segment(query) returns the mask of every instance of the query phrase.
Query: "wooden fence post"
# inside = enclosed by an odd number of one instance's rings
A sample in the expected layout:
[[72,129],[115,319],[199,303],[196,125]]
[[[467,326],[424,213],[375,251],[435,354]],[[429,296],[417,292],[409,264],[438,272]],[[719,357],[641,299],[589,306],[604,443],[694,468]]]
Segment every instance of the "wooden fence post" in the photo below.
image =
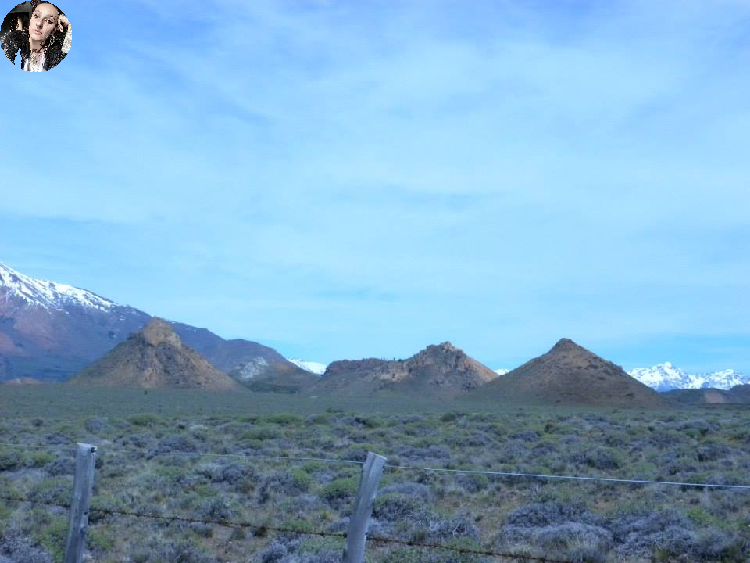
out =
[[77,449],[75,471],[74,489],[70,512],[69,527],[64,556],[64,563],[81,563],[82,559],[86,533],[88,525],[88,518],[94,477],[95,463],[95,455],[97,447],[89,444],[77,443]]
[[366,534],[373,508],[378,486],[387,458],[380,455],[368,452],[349,524],[345,549],[343,555],[343,563],[363,563],[365,550]]

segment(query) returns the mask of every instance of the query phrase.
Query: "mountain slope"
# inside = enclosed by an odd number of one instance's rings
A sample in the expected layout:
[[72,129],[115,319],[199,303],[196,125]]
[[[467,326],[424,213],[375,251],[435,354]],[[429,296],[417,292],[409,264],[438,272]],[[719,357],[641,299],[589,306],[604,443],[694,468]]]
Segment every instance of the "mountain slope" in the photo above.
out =
[[153,319],[139,332],[132,335],[92,365],[85,368],[69,380],[70,384],[84,386],[197,389],[214,390],[239,390],[241,385],[209,363],[206,359],[183,343],[170,324],[160,319]]
[[[121,305],[88,291],[61,284],[30,278],[0,263],[0,380],[28,377],[49,381],[62,381],[85,367],[143,328],[153,318],[148,314],[135,308]],[[307,372],[287,361],[273,349],[245,340],[225,340],[207,330],[180,323],[173,323],[174,329],[186,344],[203,355],[225,373],[237,372],[242,380],[242,374],[248,372],[248,366],[255,366],[254,375],[269,382],[278,377],[282,387],[290,382],[307,381]]]
[[448,342],[437,345],[432,345],[406,360],[385,360],[373,358],[361,360],[343,360],[332,362],[328,367],[319,382],[313,389],[319,392],[331,392],[341,395],[368,395],[382,393],[418,394],[446,398],[459,396],[496,378],[497,374]]
[[645,406],[649,407],[664,406],[668,404],[658,393],[631,377],[620,367],[599,357],[568,339],[561,339],[546,353],[499,377],[471,395],[480,398],[492,398],[506,403],[558,405],[621,406]]

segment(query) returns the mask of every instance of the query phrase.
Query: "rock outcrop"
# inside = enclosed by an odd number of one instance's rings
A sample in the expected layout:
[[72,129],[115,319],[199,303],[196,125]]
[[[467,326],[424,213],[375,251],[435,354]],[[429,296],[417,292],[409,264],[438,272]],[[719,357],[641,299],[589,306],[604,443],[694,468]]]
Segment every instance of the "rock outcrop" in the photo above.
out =
[[468,356],[449,342],[445,342],[438,345],[431,345],[410,358],[405,360],[388,360],[373,358],[358,360],[340,360],[331,363],[313,390],[324,392],[330,392],[342,395],[366,395],[383,392],[402,394],[412,393],[421,396],[434,396],[444,398],[456,397],[485,384],[499,376],[494,371]]

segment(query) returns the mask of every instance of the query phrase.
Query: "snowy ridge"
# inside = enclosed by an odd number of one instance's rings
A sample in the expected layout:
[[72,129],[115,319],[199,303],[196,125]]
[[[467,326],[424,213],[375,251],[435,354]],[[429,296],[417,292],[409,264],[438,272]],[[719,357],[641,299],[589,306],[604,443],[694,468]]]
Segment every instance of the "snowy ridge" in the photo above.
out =
[[727,369],[705,374],[689,374],[668,362],[647,368],[637,368],[630,370],[628,374],[648,386],[658,391],[668,391],[674,389],[692,389],[713,388],[726,390],[737,385],[750,383],[750,377],[731,369]]
[[318,375],[322,375],[325,371],[328,365],[320,363],[295,359],[289,359],[290,362],[305,370]]
[[[101,310],[109,310],[117,306],[117,304],[88,291],[64,284],[40,280],[22,274],[0,263],[0,290],[4,289],[4,300],[7,302],[11,296],[17,296],[31,305],[39,306],[48,309],[62,309],[66,306],[74,305]],[[0,300],[3,297],[0,292]]]
[[493,371],[499,375],[504,375],[510,372],[511,370],[503,368],[500,368]]

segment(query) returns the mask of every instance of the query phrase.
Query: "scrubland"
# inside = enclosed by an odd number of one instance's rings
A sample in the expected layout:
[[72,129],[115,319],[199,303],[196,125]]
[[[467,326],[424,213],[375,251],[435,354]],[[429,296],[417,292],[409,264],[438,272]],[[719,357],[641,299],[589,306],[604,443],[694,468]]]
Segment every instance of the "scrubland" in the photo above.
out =
[[[736,408],[656,410],[529,408],[484,404],[434,402],[400,398],[353,401],[278,395],[70,389],[53,387],[0,389],[0,496],[31,499],[34,503],[0,500],[0,562],[44,563],[61,561],[67,529],[67,510],[52,505],[71,502],[75,441],[99,445],[88,542],[89,560],[104,563],[210,563],[214,562],[317,563],[339,561],[344,542],[340,537],[314,534],[344,534],[362,466],[344,461],[363,461],[368,450],[389,457],[375,504],[370,536],[463,549],[531,555],[576,562],[703,561],[750,561],[750,490],[699,489],[687,486],[643,485],[569,481],[429,470],[469,470],[608,477],[699,483],[747,484],[750,480],[750,411]],[[488,556],[369,541],[367,561],[388,563],[513,561]],[[164,517],[160,519],[123,515],[122,511]],[[208,521],[254,524],[234,527],[218,525]]]

